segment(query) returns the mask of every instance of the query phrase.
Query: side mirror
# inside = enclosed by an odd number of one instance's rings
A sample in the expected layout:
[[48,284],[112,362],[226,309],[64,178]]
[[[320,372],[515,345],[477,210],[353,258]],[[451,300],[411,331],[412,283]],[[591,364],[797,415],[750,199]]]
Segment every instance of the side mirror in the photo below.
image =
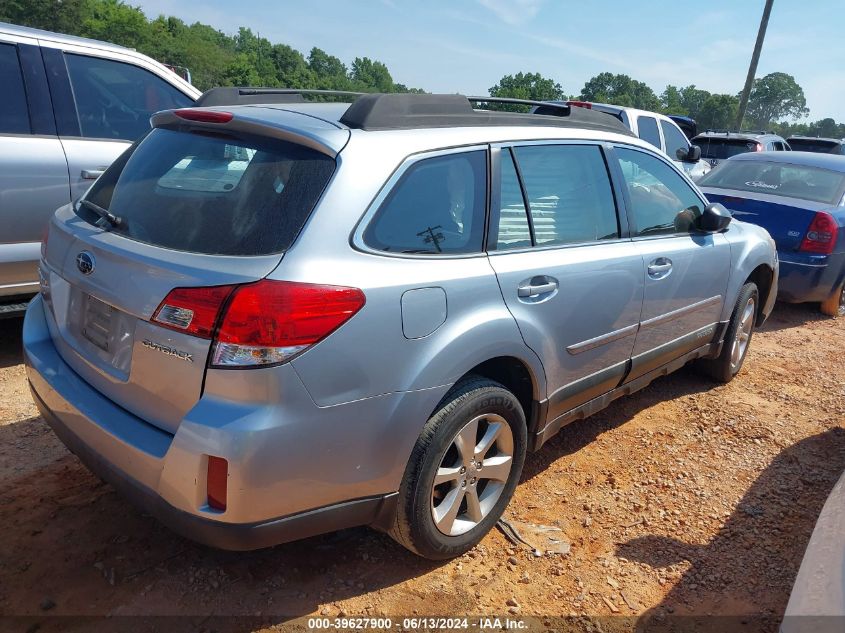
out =
[[698,219],[698,227],[701,231],[711,233],[720,232],[726,229],[730,223],[732,219],[730,212],[721,204],[717,203],[711,203],[705,207],[702,214]]
[[679,160],[687,162],[697,162],[701,157],[701,148],[696,145],[691,145],[687,151],[682,148],[680,148],[676,151],[676,155]]

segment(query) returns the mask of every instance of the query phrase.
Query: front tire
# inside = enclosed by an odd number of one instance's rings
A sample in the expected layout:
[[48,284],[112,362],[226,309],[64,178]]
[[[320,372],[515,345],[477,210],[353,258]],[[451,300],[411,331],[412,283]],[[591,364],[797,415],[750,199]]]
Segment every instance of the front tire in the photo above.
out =
[[836,318],[839,317],[845,317],[845,283],[835,290],[828,299],[820,304],[820,309],[823,314]]
[[759,301],[759,296],[756,284],[748,282],[741,289],[730,320],[720,355],[716,359],[700,361],[700,367],[705,374],[719,382],[726,383],[731,381],[741,369],[749,348],[754,329]]
[[524,412],[517,398],[499,383],[477,376],[471,376],[456,384],[426,424],[413,450],[401,484],[396,518],[388,533],[399,543],[415,553],[428,559],[441,560],[458,556],[473,548],[497,522],[513,494],[520,477],[527,447],[527,430]]

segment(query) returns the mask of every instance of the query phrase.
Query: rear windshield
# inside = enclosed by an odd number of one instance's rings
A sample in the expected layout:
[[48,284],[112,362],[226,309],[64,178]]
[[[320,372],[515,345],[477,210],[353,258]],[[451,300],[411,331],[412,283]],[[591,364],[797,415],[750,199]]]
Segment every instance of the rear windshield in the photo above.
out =
[[691,142],[701,148],[703,158],[714,159],[726,159],[736,155],[756,150],[758,143],[752,140],[723,138],[697,137]]
[[834,141],[826,141],[818,139],[797,139],[793,138],[788,140],[789,145],[793,150],[800,151],[804,151],[820,153],[840,153],[841,144]]
[[697,184],[701,187],[707,187],[729,189],[782,196],[836,205],[841,201],[845,184],[845,173],[812,167],[783,163],[743,160],[725,162],[700,179]]
[[[204,254],[255,256],[282,252],[291,245],[333,174],[335,163],[333,159],[309,148],[278,140],[232,137],[156,129],[115,162],[91,189],[85,198],[122,219],[112,231],[138,241],[161,247]],[[86,206],[77,205],[77,215],[94,224],[101,219]]]

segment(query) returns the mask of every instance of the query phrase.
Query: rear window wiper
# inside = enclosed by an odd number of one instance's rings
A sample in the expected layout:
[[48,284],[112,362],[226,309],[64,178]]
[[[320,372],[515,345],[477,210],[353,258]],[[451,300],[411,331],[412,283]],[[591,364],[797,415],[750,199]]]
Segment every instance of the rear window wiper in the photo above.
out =
[[122,219],[96,204],[84,198],[79,200],[78,205],[83,206],[97,214],[99,217],[111,226],[117,228],[121,227],[124,223]]

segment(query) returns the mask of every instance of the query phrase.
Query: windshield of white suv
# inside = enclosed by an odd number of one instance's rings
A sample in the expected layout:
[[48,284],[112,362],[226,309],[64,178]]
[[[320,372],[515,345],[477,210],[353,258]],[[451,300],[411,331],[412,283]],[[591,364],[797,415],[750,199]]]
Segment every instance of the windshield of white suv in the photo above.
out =
[[237,255],[263,255],[282,252],[290,246],[316,203],[334,171],[335,160],[308,148],[277,140],[233,137],[155,129],[142,141],[115,162],[91,189],[82,204],[77,205],[77,214],[91,222],[138,241],[166,248],[206,254]]

